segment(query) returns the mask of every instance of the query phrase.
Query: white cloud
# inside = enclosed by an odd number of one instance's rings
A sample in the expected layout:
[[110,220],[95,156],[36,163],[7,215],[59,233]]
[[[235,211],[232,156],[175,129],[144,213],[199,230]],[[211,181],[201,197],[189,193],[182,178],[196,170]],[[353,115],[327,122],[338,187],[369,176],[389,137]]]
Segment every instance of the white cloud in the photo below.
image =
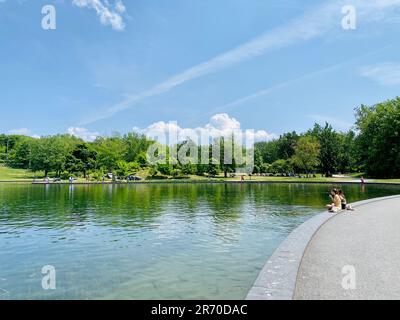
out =
[[400,63],[388,62],[384,63],[362,67],[360,70],[362,76],[368,78],[377,82],[382,85],[387,86],[400,85]]
[[125,29],[125,24],[122,15],[126,10],[125,6],[121,0],[115,0],[113,6],[109,0],[73,0],[72,4],[82,8],[83,7],[94,9],[99,17],[102,24],[105,25],[111,25],[114,30],[121,31]]
[[70,127],[69,129],[68,127],[67,133],[71,135],[82,139],[82,140],[91,142],[95,140],[99,135],[99,133],[95,132],[90,132],[88,129],[84,128],[74,127]]
[[185,128],[181,127],[175,122],[169,122],[169,123],[162,121],[154,123],[147,127],[142,129],[136,127],[132,129],[135,131],[144,134],[151,138],[158,138],[158,142],[163,143],[168,143],[172,144],[177,141],[170,141],[171,137],[178,137],[178,142],[189,138],[199,144],[208,144],[207,140],[202,139],[202,137],[209,137],[213,138],[224,137],[231,138],[233,133],[237,138],[239,132],[243,134],[242,139],[243,140],[265,141],[271,140],[277,138],[277,135],[268,132],[263,130],[254,131],[248,130],[243,130],[239,121],[227,114],[223,113],[224,114],[217,114],[211,117],[208,123],[202,127],[190,128]]
[[[263,55],[272,50],[311,40],[323,36],[336,29],[339,30],[341,21],[343,16],[341,10],[342,6],[349,3],[345,0],[336,0],[317,7],[292,21],[286,25],[267,32],[260,36],[229,51],[219,55],[207,61],[194,66],[141,93],[128,95],[128,97],[119,103],[111,107],[101,114],[81,122],[85,124],[108,118],[121,111],[128,109],[144,99],[159,95],[168,91],[187,82],[206,75],[210,74],[251,59],[255,57]],[[353,0],[352,3],[357,9],[358,21],[364,21],[374,20],[385,21],[388,15],[393,13],[393,7],[400,5],[400,0]]]

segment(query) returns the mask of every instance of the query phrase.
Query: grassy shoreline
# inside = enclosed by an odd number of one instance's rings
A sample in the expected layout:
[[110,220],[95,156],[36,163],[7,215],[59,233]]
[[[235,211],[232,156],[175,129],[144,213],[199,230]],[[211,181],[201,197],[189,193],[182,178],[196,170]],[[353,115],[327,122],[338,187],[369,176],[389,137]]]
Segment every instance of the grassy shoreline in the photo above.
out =
[[[294,184],[327,184],[332,185],[355,184],[361,185],[359,180],[331,179],[295,179],[296,178],[288,179],[255,179],[242,181],[235,179],[217,179],[179,179],[145,180],[132,182],[120,181],[112,182],[114,181],[74,181],[73,185],[110,185],[114,184],[118,185],[135,184],[206,184],[273,184],[271,183]],[[46,182],[38,180],[36,181],[23,179],[19,180],[0,180],[0,184],[21,184],[50,185],[70,185],[68,181],[54,182],[44,183]],[[386,180],[382,179],[374,180],[366,180],[365,185],[400,185],[400,179],[394,179]]]
[[[312,183],[335,184],[360,184],[360,180],[358,175],[328,178],[319,176],[312,178],[276,177],[254,176],[246,176],[244,181],[241,181],[240,177],[238,176],[234,178],[224,178],[222,175],[214,178],[195,176],[190,176],[186,178],[175,179],[171,178],[167,179],[144,179],[140,181],[130,182],[128,184],[140,184],[163,183],[247,183]],[[20,169],[16,169],[0,166],[0,183],[33,183],[34,177],[34,173],[27,170]],[[375,184],[400,185],[400,179],[366,179],[366,184]],[[80,185],[87,184],[127,184],[127,181],[121,181],[113,182],[109,180],[103,181],[87,181],[81,178],[73,182],[76,184]],[[36,180],[35,184],[44,184],[43,179],[39,176]],[[48,184],[69,184],[68,180],[60,182],[51,182]]]

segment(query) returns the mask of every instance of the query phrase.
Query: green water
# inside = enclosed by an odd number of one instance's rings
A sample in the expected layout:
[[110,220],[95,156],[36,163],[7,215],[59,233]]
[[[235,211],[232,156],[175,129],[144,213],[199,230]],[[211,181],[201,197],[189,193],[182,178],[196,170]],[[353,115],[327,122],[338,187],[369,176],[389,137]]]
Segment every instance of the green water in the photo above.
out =
[[[16,185],[0,184],[0,299],[229,299],[240,299],[244,297],[265,262],[282,240],[298,225],[323,209],[328,200],[329,185],[276,184],[241,185],[237,184],[181,184],[64,186],[60,185]],[[400,187],[362,186],[342,186],[350,202],[370,198],[400,193]],[[46,265],[52,265],[56,270],[56,290],[46,290],[42,288],[42,268]]]

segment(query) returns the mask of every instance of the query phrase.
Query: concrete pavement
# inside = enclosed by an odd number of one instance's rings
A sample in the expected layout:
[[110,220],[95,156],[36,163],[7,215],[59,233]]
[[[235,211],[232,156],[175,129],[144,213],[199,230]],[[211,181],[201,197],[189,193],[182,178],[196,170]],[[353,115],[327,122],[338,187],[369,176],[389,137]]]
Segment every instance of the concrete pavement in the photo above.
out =
[[298,270],[293,299],[400,299],[400,197],[392,197],[387,199],[382,199],[358,205],[355,212],[347,211],[339,214],[325,222],[313,236],[305,250]]

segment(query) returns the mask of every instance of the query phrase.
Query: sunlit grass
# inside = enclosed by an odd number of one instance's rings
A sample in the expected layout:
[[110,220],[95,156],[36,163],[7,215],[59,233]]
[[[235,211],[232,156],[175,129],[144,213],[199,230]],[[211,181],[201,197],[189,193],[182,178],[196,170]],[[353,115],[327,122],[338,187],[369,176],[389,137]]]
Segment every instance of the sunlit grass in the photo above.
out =
[[[339,177],[327,178],[319,174],[314,177],[305,177],[301,178],[295,177],[283,177],[275,176],[269,177],[252,175],[254,176],[244,176],[244,181],[263,182],[290,182],[294,183],[311,182],[333,183],[354,182],[361,182],[359,177],[363,174],[352,174]],[[149,175],[147,170],[141,170],[136,174],[143,179],[141,182],[166,182],[164,183],[173,182],[236,182],[241,181],[241,175],[226,178],[221,174],[215,177],[201,176],[191,175],[186,177],[182,177],[178,179],[174,179],[170,177],[158,180],[157,177],[148,180]],[[0,164],[0,181],[25,181],[30,182],[35,177],[40,180],[43,176],[43,174],[36,173],[36,174],[28,170],[10,168]],[[366,179],[366,182],[381,183],[400,183],[400,179]],[[82,183],[87,183],[86,179],[80,177],[75,180],[75,182]],[[111,182],[110,180],[106,180],[106,182]],[[91,182],[94,182],[91,178]]]
[[33,179],[34,175],[34,173],[28,170],[22,169],[16,169],[3,166],[5,165],[0,165],[0,180],[29,180]]

